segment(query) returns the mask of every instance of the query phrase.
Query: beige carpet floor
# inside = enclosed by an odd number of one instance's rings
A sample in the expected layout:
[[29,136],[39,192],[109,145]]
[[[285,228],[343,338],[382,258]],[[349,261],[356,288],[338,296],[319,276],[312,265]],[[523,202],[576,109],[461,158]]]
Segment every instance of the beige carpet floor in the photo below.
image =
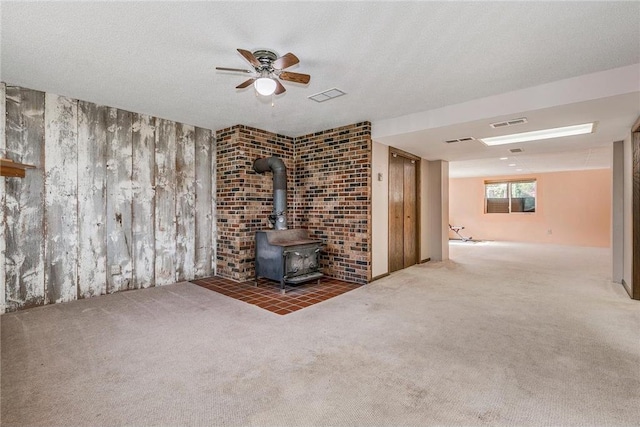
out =
[[418,265],[324,302],[281,316],[188,283],[123,293],[1,315],[1,426],[41,425],[46,426],[184,425],[317,426],[637,426],[640,422],[640,302],[630,300],[622,287],[611,282],[609,251],[604,249],[488,242],[452,242],[451,261]]

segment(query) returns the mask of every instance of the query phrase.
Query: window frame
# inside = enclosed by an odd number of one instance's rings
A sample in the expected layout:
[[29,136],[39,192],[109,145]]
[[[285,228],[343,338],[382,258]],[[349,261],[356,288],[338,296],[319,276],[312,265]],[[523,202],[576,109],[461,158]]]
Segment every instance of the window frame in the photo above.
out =
[[[518,178],[520,179],[484,180],[484,214],[535,214],[538,210],[538,193],[537,178]],[[512,183],[535,183],[534,211],[512,211]],[[492,184],[506,184],[507,186],[506,192],[508,203],[508,212],[489,212],[488,208],[487,186]]]

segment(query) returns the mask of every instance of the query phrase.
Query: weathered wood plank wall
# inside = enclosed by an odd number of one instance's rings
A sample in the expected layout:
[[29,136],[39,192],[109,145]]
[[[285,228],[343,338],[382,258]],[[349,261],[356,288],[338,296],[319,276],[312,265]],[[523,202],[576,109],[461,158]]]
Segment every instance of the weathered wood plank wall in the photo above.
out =
[[155,151],[155,118],[147,115],[134,114],[132,128],[133,161],[132,180],[133,199],[132,204],[132,229],[133,267],[133,277],[132,288],[137,289],[155,286],[155,230],[154,226],[155,210],[155,178],[154,173]]
[[25,178],[5,178],[5,270],[5,279],[7,310],[37,306],[45,303],[44,258],[44,127],[44,93],[16,87],[6,86],[6,148],[11,160],[27,164],[35,165],[37,169],[29,170]]
[[132,259],[131,255],[132,231],[132,181],[132,117],[131,113],[113,108],[109,108],[107,120],[107,223],[107,263],[108,267],[107,282],[107,292],[111,293],[129,289],[132,278]]
[[212,267],[212,260],[216,258],[212,255],[212,251],[215,246],[209,243],[213,241],[212,232],[214,221],[213,213],[211,209],[213,202],[211,189],[214,182],[215,184],[215,169],[212,170],[212,136],[211,131],[204,129],[196,128],[195,133],[195,173],[196,177],[195,184],[195,219],[194,223],[195,231],[195,258],[194,275],[202,277],[210,276],[213,274]]
[[[5,271],[5,218],[4,214],[5,198],[5,180],[0,178],[0,314],[5,312],[6,300]],[[0,157],[6,158],[6,140],[5,136],[6,116],[6,85],[0,82]]]
[[156,285],[164,285],[176,282],[176,167],[176,123],[165,120],[157,119],[155,150],[156,199],[155,206],[155,249],[156,253],[155,270]]
[[186,125],[178,124],[176,130],[178,139],[176,157],[176,211],[177,231],[176,236],[177,240],[176,249],[176,273],[178,281],[183,281],[194,275],[195,237],[195,127]]
[[5,244],[4,252],[0,253],[1,309],[7,311],[132,289],[168,284],[213,275],[215,236],[214,208],[215,198],[215,144],[212,131],[60,96],[2,84],[0,88],[0,103],[6,110],[6,120],[0,120],[0,154],[16,161],[35,165],[36,169],[27,171],[26,178],[2,178],[0,185],[0,236]]
[[52,94],[45,94],[45,160],[44,164],[45,182],[45,303],[55,303],[71,301],[77,298],[78,211],[77,180],[78,162],[77,125],[78,121],[77,101]]
[[78,107],[78,285],[78,298],[85,298],[98,295],[106,294],[107,267],[106,250],[106,147],[107,107],[97,105],[79,100]]

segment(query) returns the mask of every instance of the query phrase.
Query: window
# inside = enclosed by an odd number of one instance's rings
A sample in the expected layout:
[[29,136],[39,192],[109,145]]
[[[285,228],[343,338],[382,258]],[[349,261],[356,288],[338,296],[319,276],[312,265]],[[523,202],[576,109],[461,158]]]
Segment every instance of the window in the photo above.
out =
[[485,181],[485,213],[526,213],[535,212],[536,206],[536,180],[520,180],[518,181]]

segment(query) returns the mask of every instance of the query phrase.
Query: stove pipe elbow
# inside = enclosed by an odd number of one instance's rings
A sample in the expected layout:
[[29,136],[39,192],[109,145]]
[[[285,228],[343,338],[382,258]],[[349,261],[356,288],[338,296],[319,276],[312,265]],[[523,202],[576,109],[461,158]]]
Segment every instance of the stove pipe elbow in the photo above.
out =
[[273,174],[273,211],[269,219],[273,223],[276,230],[283,230],[287,229],[287,221],[286,217],[287,203],[287,182],[286,167],[281,159],[273,155],[272,157],[256,159],[253,164],[254,171],[261,174],[271,170]]

